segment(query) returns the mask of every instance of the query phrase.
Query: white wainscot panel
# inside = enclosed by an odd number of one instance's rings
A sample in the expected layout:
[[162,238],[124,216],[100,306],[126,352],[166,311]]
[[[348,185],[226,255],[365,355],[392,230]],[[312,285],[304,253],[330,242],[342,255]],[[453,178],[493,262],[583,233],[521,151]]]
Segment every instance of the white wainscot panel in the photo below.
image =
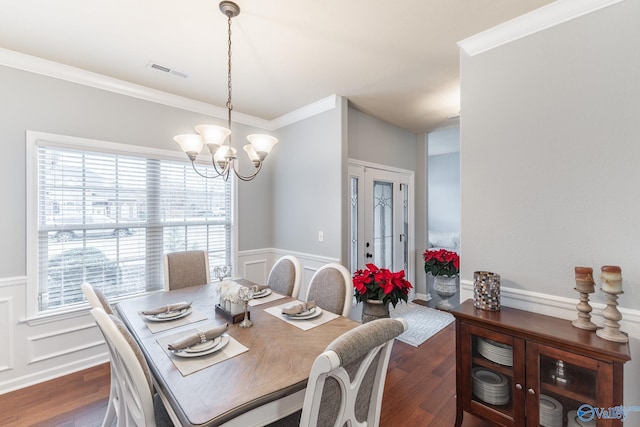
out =
[[12,369],[13,367],[13,359],[12,357],[13,347],[12,343],[14,342],[13,335],[13,324],[12,320],[13,316],[13,307],[14,301],[12,297],[2,297],[0,300],[0,342],[5,344],[0,347],[0,372]]
[[75,353],[84,350],[96,347],[102,346],[104,341],[95,323],[91,322],[68,328],[31,336],[27,338],[27,359],[29,364],[40,362]]

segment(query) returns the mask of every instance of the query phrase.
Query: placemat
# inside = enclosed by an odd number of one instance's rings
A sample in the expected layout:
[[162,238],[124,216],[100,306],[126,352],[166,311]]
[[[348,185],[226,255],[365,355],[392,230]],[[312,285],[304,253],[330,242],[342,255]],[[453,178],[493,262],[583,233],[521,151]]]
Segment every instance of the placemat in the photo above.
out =
[[[172,351],[168,349],[168,345],[186,334],[190,334],[195,331],[191,329],[190,330],[158,338],[156,341],[160,346],[183,376],[186,376],[198,371],[226,360],[250,350],[233,338],[229,336],[230,340],[228,344],[223,348],[216,352],[198,357],[187,358],[183,358],[174,355]],[[204,330],[217,324],[203,324],[199,329]]]
[[279,294],[272,291],[273,292],[269,295],[265,297],[256,299],[253,299],[249,301],[249,306],[255,306],[260,305],[274,301],[286,297],[283,295]]
[[146,315],[139,313],[139,314],[151,332],[155,334],[156,333],[168,330],[177,327],[190,324],[191,323],[199,322],[208,318],[207,315],[197,310],[192,308],[192,312],[188,315],[184,317],[172,320],[164,321],[152,321],[147,319]]
[[282,314],[282,308],[290,303],[289,303],[265,309],[264,311],[272,315],[281,319],[286,322],[295,326],[303,330],[308,330],[321,325],[334,319],[340,317],[337,314],[324,310],[323,309],[321,315],[317,317],[312,319],[300,320],[292,320],[286,316]]

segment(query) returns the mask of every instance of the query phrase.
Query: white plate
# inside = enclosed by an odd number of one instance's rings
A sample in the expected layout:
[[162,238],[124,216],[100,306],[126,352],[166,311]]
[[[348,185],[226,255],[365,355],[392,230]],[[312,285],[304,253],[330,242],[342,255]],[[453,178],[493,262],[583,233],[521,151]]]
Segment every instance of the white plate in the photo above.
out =
[[218,344],[206,350],[198,352],[189,352],[182,350],[174,350],[173,353],[176,356],[185,358],[189,358],[198,357],[211,354],[220,350],[226,346],[229,343],[230,339],[228,335],[222,335]]
[[272,293],[271,289],[267,288],[254,294],[253,297],[255,299],[263,298],[270,295]]
[[505,376],[502,375],[483,368],[473,368],[473,377],[482,384],[491,386],[494,385],[501,385],[505,384],[507,380]]
[[293,315],[283,314],[286,316],[291,320],[306,320],[315,318],[321,315],[322,311],[319,306],[318,308],[317,306],[312,309],[302,313]]
[[557,400],[549,396],[544,394],[540,394],[539,399],[540,411],[546,415],[554,416],[552,415],[557,412],[562,414],[562,404]]
[[178,319],[184,317],[188,315],[193,311],[190,307],[179,311],[165,313],[161,313],[153,315],[148,315],[144,316],[149,320],[154,321],[170,321]]
[[182,349],[184,351],[190,353],[199,353],[210,349],[220,343],[221,339],[220,337],[216,337],[215,339],[211,340],[207,340],[204,342],[198,343],[189,347]]

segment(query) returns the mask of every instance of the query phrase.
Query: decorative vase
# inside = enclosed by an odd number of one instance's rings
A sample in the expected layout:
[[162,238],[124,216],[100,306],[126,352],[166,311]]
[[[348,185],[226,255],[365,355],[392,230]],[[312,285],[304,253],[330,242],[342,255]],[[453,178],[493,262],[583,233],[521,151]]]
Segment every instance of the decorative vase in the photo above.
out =
[[457,292],[457,276],[445,276],[439,275],[434,277],[434,289],[440,298],[440,301],[436,304],[436,308],[443,310],[451,310],[454,306],[449,302],[449,298],[453,297]]
[[384,303],[380,300],[367,300],[363,302],[363,307],[361,321],[363,324],[371,321],[383,318],[390,318],[389,307],[389,303]]
[[500,311],[500,275],[496,273],[484,271],[476,271],[474,274],[474,307],[485,310],[492,311]]

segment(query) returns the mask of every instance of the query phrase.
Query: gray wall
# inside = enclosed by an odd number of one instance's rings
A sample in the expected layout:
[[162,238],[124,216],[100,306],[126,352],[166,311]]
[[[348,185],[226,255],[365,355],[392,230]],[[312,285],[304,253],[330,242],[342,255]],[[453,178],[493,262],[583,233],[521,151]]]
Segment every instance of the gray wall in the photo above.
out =
[[[619,300],[621,307],[631,309],[629,328],[632,361],[625,365],[625,405],[637,405],[640,398],[640,336],[637,330],[637,311],[640,306],[640,170],[638,163],[640,156],[640,83],[639,26],[640,0],[627,0],[473,57],[461,56],[462,108],[461,135],[462,247],[462,279],[472,280],[475,269],[499,272],[503,286],[531,292],[576,299],[573,266],[592,266],[597,273],[602,265],[613,264],[622,267],[624,293]],[[637,426],[640,415],[633,412],[627,422]],[[602,293],[598,290],[591,298],[603,302]]]
[[[342,259],[342,209],[344,170],[342,127],[342,103],[336,108],[279,129],[277,134],[281,140],[277,147],[281,151],[273,165],[274,170],[272,187],[273,203],[273,245],[280,249]],[[318,241],[318,231],[323,231],[324,235],[323,243]]]
[[428,156],[428,223],[430,231],[439,231],[456,232],[460,231],[460,152]]
[[[30,130],[179,151],[172,137],[177,133],[194,132],[194,126],[203,122],[225,124],[217,119],[85,86],[6,67],[0,66],[0,115],[1,119],[0,136],[4,152],[0,159],[0,199],[5,207],[2,211],[0,251],[0,277],[20,276],[26,274],[25,255],[25,193],[25,131]],[[249,221],[241,215],[239,221],[239,249],[268,247],[271,243],[270,224],[270,207],[265,213]],[[249,185],[241,183],[239,190],[239,207],[241,211],[253,211],[269,205],[270,177],[268,164],[265,172]],[[246,135],[260,130],[234,124],[234,136],[240,140],[236,145],[241,146]],[[249,172],[253,167],[247,162],[242,164],[243,171]],[[276,146],[273,157],[278,155]]]
[[595,270],[606,264],[621,265],[626,287],[619,301],[623,307],[639,307],[640,295],[640,223],[640,174],[639,161],[640,109],[640,56],[636,54],[640,37],[640,0],[620,3],[474,57],[462,56],[462,98],[463,114],[461,123],[462,219],[463,251],[462,278],[472,279],[473,271],[483,269],[499,272],[506,286],[575,298],[573,266],[592,266]]
[[348,108],[348,157],[354,159],[414,171],[416,170],[416,134],[400,128],[362,112],[354,108]]

